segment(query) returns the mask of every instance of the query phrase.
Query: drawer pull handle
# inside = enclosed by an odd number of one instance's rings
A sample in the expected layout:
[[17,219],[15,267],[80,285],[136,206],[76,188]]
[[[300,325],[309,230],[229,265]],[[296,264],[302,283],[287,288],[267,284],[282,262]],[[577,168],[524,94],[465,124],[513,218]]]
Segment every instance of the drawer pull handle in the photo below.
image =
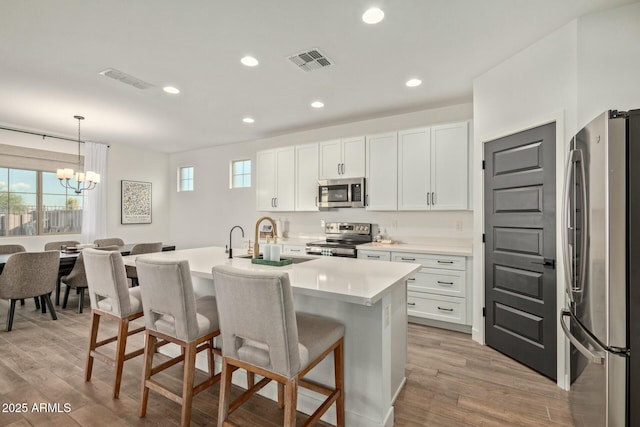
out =
[[412,302],[408,302],[407,305],[413,307],[415,307],[416,303]]
[[454,311],[453,308],[443,308],[439,306],[437,306],[437,309],[443,311],[449,312],[453,312]]
[[299,249],[290,249],[290,252],[301,252],[301,250]]
[[367,255],[368,258],[373,258],[378,259],[381,257],[378,255]]
[[401,257],[401,260],[406,261],[414,261],[417,259],[413,258],[409,258]]
[[406,280],[410,281],[414,281],[417,279],[413,278],[409,278]]
[[442,264],[453,264],[453,261],[446,261],[438,260],[437,263]]
[[439,281],[438,279],[437,283],[441,285],[450,286],[451,286],[455,283],[451,282],[449,282]]

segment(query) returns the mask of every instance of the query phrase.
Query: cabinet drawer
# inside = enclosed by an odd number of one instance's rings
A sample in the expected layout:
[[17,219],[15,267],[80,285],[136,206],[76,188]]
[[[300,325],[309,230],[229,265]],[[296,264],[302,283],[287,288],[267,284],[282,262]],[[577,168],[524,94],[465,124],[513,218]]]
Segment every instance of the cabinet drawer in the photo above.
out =
[[445,295],[457,297],[464,297],[466,293],[466,274],[464,271],[437,269],[423,268],[412,278],[408,279],[408,290],[413,291],[435,293],[441,295]]
[[428,268],[439,268],[465,271],[465,257],[460,256],[438,255],[431,255],[411,253],[393,252],[392,255],[392,260],[396,262],[406,262],[419,263]]
[[367,259],[385,261],[391,261],[391,253],[387,251],[383,251],[361,250],[357,250],[357,257],[360,259]]
[[305,248],[305,246],[295,245],[284,245],[283,250],[284,253],[304,254],[306,253]]
[[407,301],[408,315],[453,323],[466,324],[466,301],[462,298],[451,297],[421,293],[409,291]]

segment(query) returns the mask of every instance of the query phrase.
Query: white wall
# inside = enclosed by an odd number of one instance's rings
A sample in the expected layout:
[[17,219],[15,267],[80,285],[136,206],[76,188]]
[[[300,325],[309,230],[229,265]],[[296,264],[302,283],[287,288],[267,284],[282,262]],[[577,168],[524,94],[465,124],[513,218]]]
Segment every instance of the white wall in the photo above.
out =
[[[191,247],[228,244],[230,227],[240,224],[246,232],[244,240],[253,239],[255,222],[263,213],[256,212],[255,173],[256,152],[265,149],[396,130],[471,119],[472,104],[462,104],[453,106],[349,123],[238,144],[215,147],[173,154],[170,159],[171,213],[171,240],[181,247]],[[320,226],[320,220],[362,221],[380,224],[391,237],[409,241],[431,237],[448,237],[471,238],[472,212],[369,212],[362,209],[342,209],[332,212],[320,212],[304,213],[299,212],[273,213],[269,215],[287,222],[290,236],[316,238],[325,235]],[[253,188],[248,189],[229,189],[229,170],[230,160],[252,159]],[[182,166],[194,166],[195,192],[176,192],[177,169]],[[240,233],[234,235],[234,246],[240,246]]]
[[[474,80],[474,94],[475,156],[473,174],[475,178],[474,196],[474,313],[473,338],[480,342],[484,341],[483,319],[481,314],[484,298],[483,246],[481,239],[483,229],[483,176],[480,164],[483,157],[483,142],[552,121],[557,121],[557,202],[560,207],[560,199],[565,149],[571,136],[580,128],[598,114],[607,109],[625,109],[640,108],[640,87],[637,83],[640,68],[640,3],[629,5],[579,18],[505,61]],[[560,330],[558,341],[559,357],[558,384],[564,387],[568,387],[568,379],[564,378],[566,345]],[[562,263],[558,252],[558,299],[560,305],[564,299]],[[560,220],[558,216],[558,238]]]
[[[106,182],[108,186],[107,200],[108,212],[108,235],[121,237],[127,242],[161,241],[169,242],[169,215],[168,184],[169,180],[168,167],[169,156],[167,154],[134,148],[114,143],[109,147],[108,170],[108,178]],[[152,182],[152,191],[153,213],[152,224],[146,225],[120,225],[120,183],[121,179]],[[1,131],[0,136],[0,143],[38,149],[77,154],[77,143],[52,139],[6,131]],[[20,244],[30,251],[42,250],[45,243],[50,241],[71,240],[82,241],[80,234],[59,234],[46,236],[0,237],[0,244]],[[80,151],[83,155],[83,144]]]

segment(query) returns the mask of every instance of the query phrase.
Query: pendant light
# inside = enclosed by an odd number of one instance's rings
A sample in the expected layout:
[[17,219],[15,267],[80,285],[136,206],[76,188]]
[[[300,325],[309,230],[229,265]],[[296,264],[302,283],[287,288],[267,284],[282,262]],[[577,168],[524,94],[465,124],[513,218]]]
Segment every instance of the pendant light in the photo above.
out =
[[[81,165],[80,146],[81,142],[80,135],[80,126],[81,120],[85,120],[83,116],[77,115],[73,117],[78,120],[78,172],[74,172],[74,170],[69,168],[57,169],[56,177],[58,178],[62,186],[73,191],[79,195],[83,191],[95,189],[96,184],[100,183],[100,174],[88,170],[86,173],[81,172]],[[75,177],[76,186],[72,185],[70,180]]]

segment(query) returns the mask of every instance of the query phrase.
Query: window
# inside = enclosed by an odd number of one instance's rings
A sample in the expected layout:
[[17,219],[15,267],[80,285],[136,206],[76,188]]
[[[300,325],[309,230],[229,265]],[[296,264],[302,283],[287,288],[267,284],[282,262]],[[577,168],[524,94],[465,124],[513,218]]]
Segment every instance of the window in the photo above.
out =
[[251,160],[239,160],[231,162],[231,177],[230,188],[247,188],[251,187]]
[[0,167],[0,236],[16,236],[64,233],[81,233],[83,196],[70,192],[61,186],[54,172],[41,171]]
[[180,167],[178,173],[178,192],[189,191],[194,191],[194,167]]

